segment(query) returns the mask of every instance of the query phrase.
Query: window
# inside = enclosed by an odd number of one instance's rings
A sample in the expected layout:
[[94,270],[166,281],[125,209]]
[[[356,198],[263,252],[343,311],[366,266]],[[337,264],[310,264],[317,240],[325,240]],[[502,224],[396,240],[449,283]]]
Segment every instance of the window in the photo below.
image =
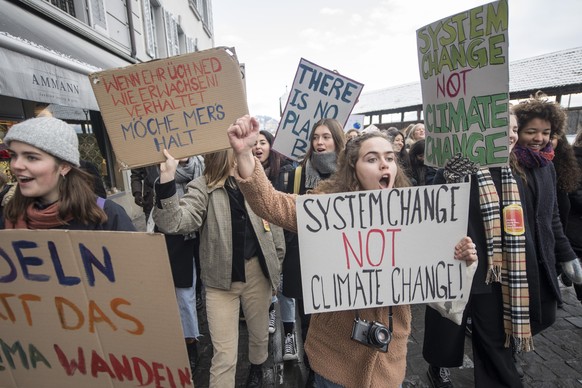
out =
[[212,34],[213,25],[212,20],[212,13],[211,0],[189,0],[190,7],[194,12],[198,19],[202,21],[209,34]]
[[178,33],[178,24],[176,20],[172,14],[164,9],[164,20],[166,39],[167,57],[174,56],[180,54],[179,38]]
[[46,0],[50,3],[65,12],[74,17],[76,17],[75,10],[74,1],[72,0]]
[[197,38],[194,38],[186,37],[186,50],[188,53],[197,52],[198,50],[198,42]]
[[90,0],[89,5],[90,12],[91,18],[91,25],[94,27],[98,27],[106,31],[107,31],[106,14],[105,6],[104,4],[104,0]]
[[99,29],[106,32],[107,30],[107,15],[104,0],[45,0],[45,1],[82,22],[96,29]]
[[146,46],[146,54],[152,58],[157,58],[158,56],[157,44],[155,19],[154,14],[154,7],[149,0],[145,0],[142,2],[143,6],[143,15],[145,36]]

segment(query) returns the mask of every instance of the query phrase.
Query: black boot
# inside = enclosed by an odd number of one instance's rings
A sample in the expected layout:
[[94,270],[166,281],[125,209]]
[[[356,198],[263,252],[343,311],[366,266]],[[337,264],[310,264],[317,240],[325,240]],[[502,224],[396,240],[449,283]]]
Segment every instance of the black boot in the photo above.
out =
[[262,387],[263,374],[262,371],[262,365],[252,364],[251,365],[247,379],[246,384],[246,388],[258,388]]
[[450,379],[450,373],[448,368],[441,368],[430,365],[429,366],[427,374],[430,382],[433,388],[452,388],[453,386],[452,382]]
[[524,371],[521,365],[517,356],[518,354],[517,352],[513,351],[512,353],[512,357],[518,374],[521,380],[522,379],[523,381],[524,375]]
[[190,366],[192,375],[193,376],[198,363],[198,359],[197,342],[195,339],[194,341],[190,343],[186,343],[189,361]]

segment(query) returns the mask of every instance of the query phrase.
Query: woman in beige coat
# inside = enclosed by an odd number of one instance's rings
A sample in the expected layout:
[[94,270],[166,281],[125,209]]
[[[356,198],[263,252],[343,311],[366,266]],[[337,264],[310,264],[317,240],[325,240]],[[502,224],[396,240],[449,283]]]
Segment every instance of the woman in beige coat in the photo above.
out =
[[[405,377],[407,340],[411,329],[411,314],[409,305],[392,306],[393,317],[392,338],[386,353],[356,343],[351,339],[354,311],[342,311],[313,314],[305,348],[316,376],[317,387],[398,387]],[[336,193],[340,192],[397,188],[409,185],[407,177],[399,172],[392,145],[386,136],[378,132],[371,132],[353,139],[349,142],[340,160],[337,172],[331,177],[315,188],[314,193]],[[256,214],[291,231],[297,231],[296,196],[275,191],[266,178],[260,164],[256,162],[251,151],[258,133],[258,122],[247,115],[237,120],[228,130],[230,142],[237,158],[238,183]],[[361,319],[380,322],[388,327],[389,306],[359,310]],[[475,248],[470,238],[464,237],[455,248],[455,259],[476,261]]]
[[232,175],[234,162],[231,150],[206,155],[204,175],[188,183],[186,194],[180,200],[176,194],[174,178],[178,161],[164,150],[167,160],[161,165],[160,182],[155,185],[156,203],[153,212],[154,223],[165,233],[184,234],[200,231],[200,254],[201,276],[206,292],[206,308],[208,324],[213,347],[213,356],[210,371],[210,387],[221,388],[234,387],[238,350],[238,333],[239,309],[242,304],[249,334],[249,359],[251,366],[247,381],[247,387],[260,387],[262,383],[262,366],[268,355],[268,312],[272,291],[277,289],[280,281],[281,264],[285,254],[285,243],[282,229],[274,225],[269,225],[250,210]]

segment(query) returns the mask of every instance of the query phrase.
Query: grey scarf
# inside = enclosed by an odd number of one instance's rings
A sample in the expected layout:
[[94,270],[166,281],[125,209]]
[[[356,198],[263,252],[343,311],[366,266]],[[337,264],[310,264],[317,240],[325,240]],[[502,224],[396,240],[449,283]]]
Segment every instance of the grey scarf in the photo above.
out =
[[179,199],[185,194],[187,185],[194,179],[202,175],[204,168],[204,161],[202,157],[198,156],[194,156],[189,158],[187,163],[184,165],[178,165],[175,175],[176,192],[177,192]]
[[314,189],[322,179],[322,174],[324,179],[335,172],[337,168],[337,154],[334,152],[326,152],[322,153],[313,153],[306,164],[306,174],[305,189]]

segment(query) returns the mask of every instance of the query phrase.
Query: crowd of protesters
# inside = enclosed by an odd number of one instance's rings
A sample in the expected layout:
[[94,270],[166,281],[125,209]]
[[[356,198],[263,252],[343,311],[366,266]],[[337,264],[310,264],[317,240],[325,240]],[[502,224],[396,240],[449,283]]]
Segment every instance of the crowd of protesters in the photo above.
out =
[[[354,311],[305,314],[300,269],[300,258],[295,201],[298,195],[370,190],[383,189],[469,181],[471,190],[467,236],[460,240],[451,255],[464,262],[479,262],[460,326],[427,305],[423,355],[429,365],[428,376],[433,387],[453,387],[448,368],[462,365],[466,321],[471,320],[476,387],[523,387],[522,377],[515,363],[516,354],[534,349],[536,335],[554,324],[561,300],[559,280],[566,286],[574,285],[578,299],[582,300],[582,240],[582,129],[571,146],[566,139],[566,111],[540,93],[513,106],[508,125],[509,164],[504,167],[482,168],[456,156],[441,170],[424,165],[425,132],[423,123],[383,130],[345,131],[336,119],[323,119],[312,125],[308,151],[302,161],[292,161],[273,149],[273,134],[259,130],[259,122],[247,115],[238,119],[227,130],[232,149],[178,160],[164,149],[165,163],[131,171],[134,202],[143,209],[150,230],[165,234],[184,337],[193,374],[197,366],[196,344],[201,336],[198,319],[206,320],[213,349],[209,380],[211,387],[235,387],[241,310],[249,332],[247,387],[263,387],[263,364],[267,358],[269,335],[278,329],[275,304],[279,304],[283,329],[283,361],[298,362],[298,340],[304,343],[305,352],[303,361],[309,372],[305,387],[400,387],[405,376],[407,341],[412,329],[410,305],[361,309],[357,318],[390,326],[392,340],[385,353],[350,340]],[[123,208],[103,195],[79,154],[77,135],[69,124],[51,117],[36,117],[11,126],[1,145],[3,158],[9,160],[12,183],[5,172],[0,175],[0,229],[66,229],[135,231],[134,225]],[[511,232],[510,223],[508,208],[517,209],[523,221],[519,232]],[[302,337],[295,333],[300,325]],[[203,299],[205,311],[199,311]]]

